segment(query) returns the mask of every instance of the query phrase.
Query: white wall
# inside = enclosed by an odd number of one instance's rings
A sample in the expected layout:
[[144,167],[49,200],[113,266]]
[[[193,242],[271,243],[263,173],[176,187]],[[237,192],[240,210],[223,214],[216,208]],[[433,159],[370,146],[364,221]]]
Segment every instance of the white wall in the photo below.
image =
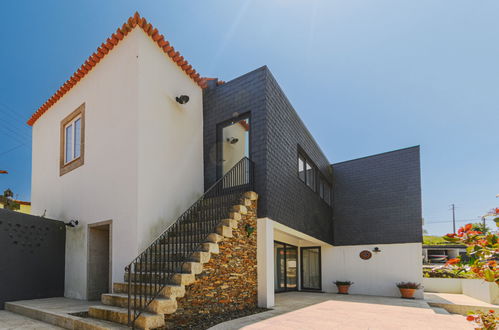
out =
[[[144,249],[194,202],[204,193],[203,166],[203,130],[202,89],[190,78],[145,34],[141,33],[139,37],[139,74],[138,121],[139,125],[138,144],[138,190],[138,236],[140,249]],[[181,105],[175,101],[175,96],[188,95],[190,99],[187,104]]]
[[[328,247],[324,246],[322,249],[322,265],[323,279],[322,277],[323,290],[327,292],[337,292],[336,286],[332,282],[336,280],[351,281],[355,282],[350,289],[351,294],[359,294],[385,296],[400,296],[399,289],[395,286],[398,281],[423,283],[422,270],[422,243],[407,243],[405,244],[381,244],[373,245]],[[378,253],[373,253],[372,258],[368,260],[364,260],[359,257],[359,253],[364,250],[372,251],[374,247],[377,247],[382,251]],[[416,298],[422,298],[423,290],[417,290]]]
[[458,294],[462,293],[462,279],[458,278],[430,278],[424,277],[423,280],[424,292],[447,293],[454,293]]
[[[87,261],[87,224],[108,220],[113,220],[113,274],[122,275],[124,266],[137,251],[136,228],[137,206],[137,72],[137,48],[136,31],[126,38],[71,90],[41,117],[33,126],[32,171],[32,214],[41,215],[46,210],[46,217],[67,221],[75,218],[81,222],[77,228],[67,230],[66,247],[66,268],[65,295],[68,297],[86,299]],[[84,165],[60,177],[59,175],[60,122],[84,102],[85,106],[85,148]]]
[[[87,279],[87,228],[89,224],[112,219],[112,281],[123,281],[124,267],[160,232],[195,200],[203,191],[202,130],[202,108],[201,89],[189,78],[139,29],[135,29],[98,64],[80,82],[41,117],[33,126],[32,195],[32,214],[40,215],[47,209],[46,217],[67,221],[74,218],[81,222],[77,228],[67,230],[66,251],[66,274],[65,293],[67,297],[86,299]],[[85,101],[85,154],[84,165],[64,175],[59,177],[60,122]],[[189,95],[191,99],[187,105],[180,107],[173,99],[181,93]]]

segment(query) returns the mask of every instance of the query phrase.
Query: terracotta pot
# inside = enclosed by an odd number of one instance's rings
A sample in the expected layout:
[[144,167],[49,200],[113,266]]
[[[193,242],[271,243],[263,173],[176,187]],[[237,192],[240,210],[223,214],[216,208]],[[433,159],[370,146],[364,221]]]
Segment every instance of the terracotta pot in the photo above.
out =
[[339,295],[340,294],[348,294],[349,289],[350,285],[337,285]]
[[401,292],[402,298],[413,298],[414,294],[416,290],[417,289],[403,288],[399,288],[400,292]]

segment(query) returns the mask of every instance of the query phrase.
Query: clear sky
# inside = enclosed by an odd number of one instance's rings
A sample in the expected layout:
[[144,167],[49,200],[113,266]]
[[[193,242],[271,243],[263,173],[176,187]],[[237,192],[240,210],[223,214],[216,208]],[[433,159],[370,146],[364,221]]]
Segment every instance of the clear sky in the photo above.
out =
[[263,65],[269,67],[299,114],[331,162],[337,162],[415,145],[421,145],[424,226],[431,234],[442,234],[451,231],[449,204],[455,203],[458,221],[474,219],[499,203],[499,142],[499,0],[419,0],[415,1],[387,0],[290,0],[108,1],[2,0],[0,4],[3,26],[0,32],[0,169],[9,170],[9,175],[0,175],[0,190],[10,187],[19,199],[30,200],[31,130],[24,122],[83,62],[112,32],[137,10],[152,22],[202,75],[229,80]]

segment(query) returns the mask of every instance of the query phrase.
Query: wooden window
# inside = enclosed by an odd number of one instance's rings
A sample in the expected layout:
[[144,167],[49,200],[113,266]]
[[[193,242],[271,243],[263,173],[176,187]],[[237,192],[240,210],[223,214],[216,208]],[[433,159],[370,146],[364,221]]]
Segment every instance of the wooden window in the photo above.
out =
[[84,142],[85,120],[85,104],[83,104],[61,121],[60,132],[60,174],[61,176],[79,167],[84,164]]

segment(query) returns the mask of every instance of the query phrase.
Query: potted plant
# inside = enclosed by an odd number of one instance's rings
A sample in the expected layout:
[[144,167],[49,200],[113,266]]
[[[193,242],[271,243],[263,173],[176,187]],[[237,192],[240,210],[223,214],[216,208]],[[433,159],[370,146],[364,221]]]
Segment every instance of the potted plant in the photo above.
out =
[[341,294],[348,294],[349,288],[354,283],[350,281],[334,281],[336,282],[332,282],[337,286],[338,290],[338,293]]
[[396,284],[400,291],[402,296],[402,298],[410,299],[414,299],[414,295],[415,291],[421,287],[421,283],[411,282],[401,282]]

